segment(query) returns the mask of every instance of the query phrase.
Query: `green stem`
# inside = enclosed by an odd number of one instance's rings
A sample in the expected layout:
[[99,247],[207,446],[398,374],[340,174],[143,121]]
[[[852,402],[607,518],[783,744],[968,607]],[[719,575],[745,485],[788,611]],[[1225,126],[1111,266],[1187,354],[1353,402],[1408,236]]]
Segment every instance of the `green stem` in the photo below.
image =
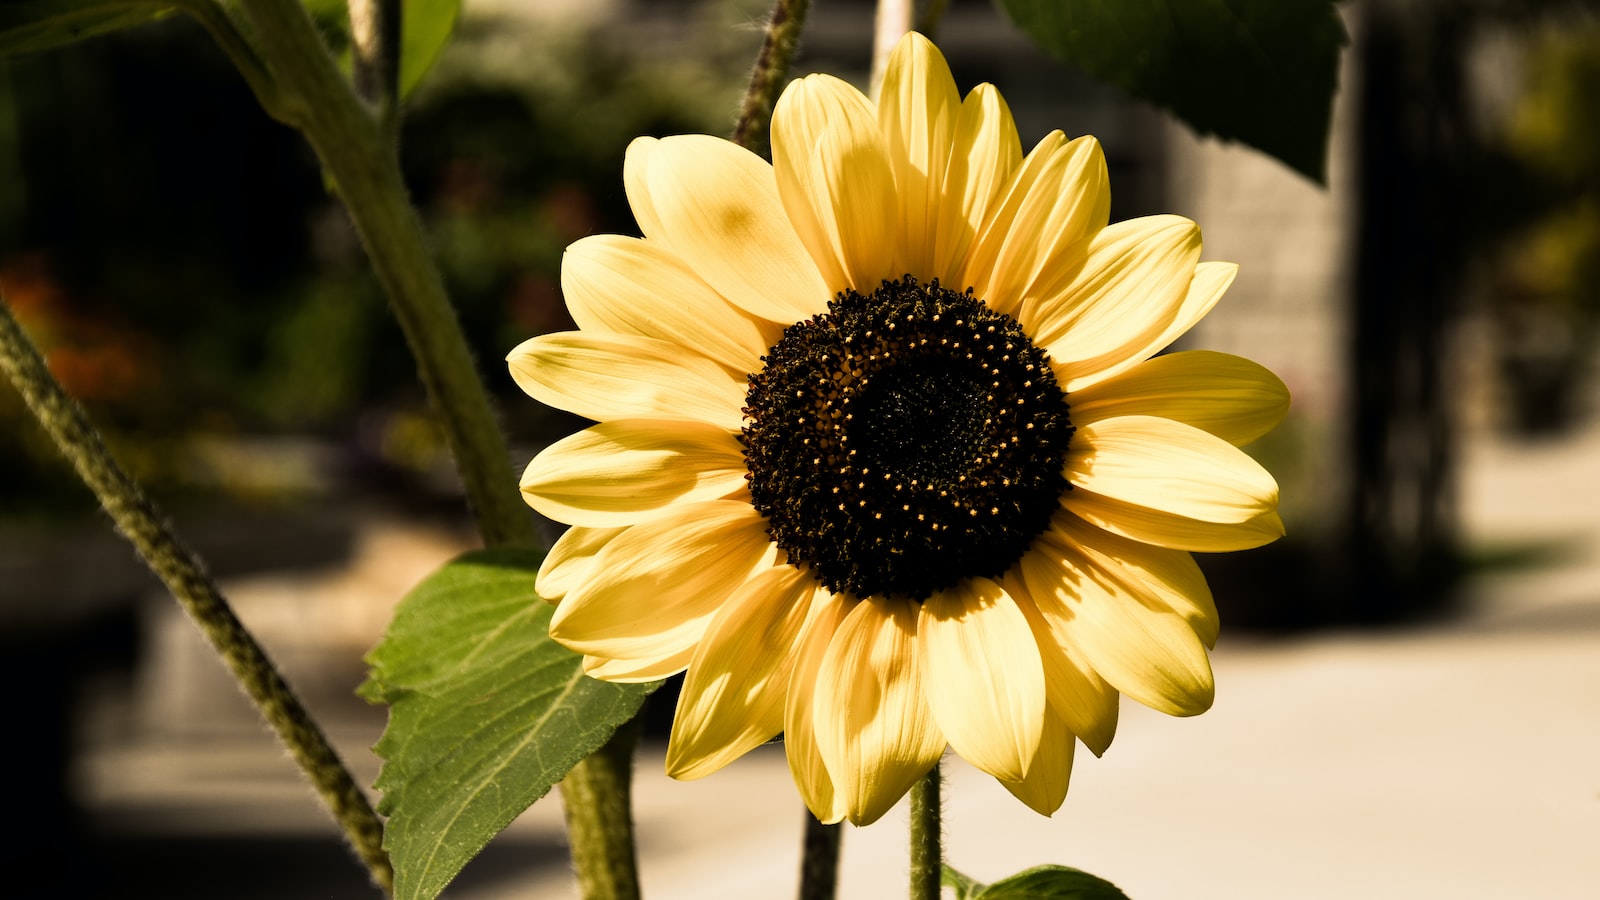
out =
[[631,810],[631,782],[633,758],[640,730],[640,721],[636,718],[622,725],[609,741],[571,772],[561,783],[569,841],[582,897],[636,900],[640,896]]
[[836,894],[839,854],[843,827],[837,824],[831,825],[822,824],[807,810],[805,817],[799,900],[833,900]]
[[942,856],[941,841],[941,767],[937,763],[912,789],[910,796],[910,896],[911,900],[939,900],[941,892]]
[[80,407],[61,388],[4,301],[0,299],[0,366],[34,415],[121,531],[195,622],[313,784],[375,881],[387,893],[392,891],[393,873],[382,845],[382,823],[330,743],[231,608],[197,558],[181,542],[155,506],[115,461]]
[[776,100],[784,85],[809,9],[809,0],[776,0],[767,24],[765,36],[753,68],[732,136],[734,142],[761,155],[766,155],[770,119]]
[[277,86],[262,64],[249,42],[231,20],[219,0],[179,0],[177,7],[190,16],[207,31],[228,56],[252,90],[261,106],[269,115],[281,119],[280,107],[281,101]]
[[[397,146],[342,76],[298,0],[239,0],[258,57],[276,87],[278,103],[268,111],[305,134],[349,211],[410,346],[431,403],[443,425],[486,546],[536,546],[538,542],[529,511],[521,499],[504,440],[401,177]],[[570,843],[585,897],[594,900],[630,900],[638,891],[631,818],[627,803],[632,744],[615,741],[574,768],[561,783]]]
[[419,217],[411,203],[401,175],[396,146],[342,76],[301,4],[294,0],[241,0],[240,7],[249,20],[256,51],[281,92],[280,118],[304,133],[348,210],[418,364],[420,376],[451,447],[486,546],[535,546],[537,541],[530,512],[521,499],[504,439],[437,269]]

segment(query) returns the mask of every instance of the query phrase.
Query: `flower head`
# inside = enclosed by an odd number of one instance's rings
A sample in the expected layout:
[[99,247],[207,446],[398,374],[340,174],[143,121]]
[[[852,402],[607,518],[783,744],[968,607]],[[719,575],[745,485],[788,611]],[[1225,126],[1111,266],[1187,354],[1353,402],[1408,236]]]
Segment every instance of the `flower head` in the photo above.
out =
[[1103,753],[1115,732],[1119,693],[1175,716],[1204,712],[1214,696],[1207,651],[1217,638],[1217,609],[1190,552],[1253,548],[1281,535],[1276,482],[1237,447],[1272,429],[1288,407],[1287,391],[1272,373],[1244,359],[1204,350],[1157,355],[1212,308],[1234,276],[1234,265],[1201,261],[1199,228],[1185,218],[1159,216],[1108,225],[1109,187],[1099,144],[1052,133],[1024,156],[1007,107],[989,84],[960,99],[944,59],[926,39],[909,34],[894,53],[878,105],[838,79],[813,74],[786,89],[772,120],[773,163],[711,136],[640,138],[629,147],[623,176],[643,237],[589,236],[568,248],[561,281],[577,330],[532,338],[510,354],[512,374],[531,396],[599,423],[547,448],[528,465],[521,491],[536,510],[573,526],[551,551],[540,574],[540,594],[557,605],[550,633],[583,656],[588,674],[615,681],[649,681],[687,670],[667,752],[668,772],[700,778],[782,732],[796,785],[821,821],[878,819],[949,747],[1045,815],[1064,799],[1076,742]]

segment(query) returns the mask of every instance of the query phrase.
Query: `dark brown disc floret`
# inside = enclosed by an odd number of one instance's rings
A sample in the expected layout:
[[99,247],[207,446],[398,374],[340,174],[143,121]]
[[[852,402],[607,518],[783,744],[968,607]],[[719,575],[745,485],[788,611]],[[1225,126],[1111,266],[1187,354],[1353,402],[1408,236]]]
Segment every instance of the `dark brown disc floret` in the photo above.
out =
[[908,277],[884,284],[869,296],[847,290],[829,304],[827,312],[788,327],[749,380],[743,443],[753,505],[768,521],[768,533],[793,563],[806,566],[828,588],[857,596],[901,595],[920,600],[972,577],[997,577],[1011,567],[1049,523],[1068,485],[1061,470],[1074,429],[1046,353],[1034,345],[1014,319],[989,308],[969,292],[958,293]]

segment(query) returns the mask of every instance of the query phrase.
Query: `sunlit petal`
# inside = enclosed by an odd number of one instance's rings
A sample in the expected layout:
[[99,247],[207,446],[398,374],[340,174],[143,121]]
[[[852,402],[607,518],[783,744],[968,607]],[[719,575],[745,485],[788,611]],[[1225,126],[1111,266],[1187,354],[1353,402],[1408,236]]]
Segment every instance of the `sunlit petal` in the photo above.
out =
[[735,436],[716,426],[695,423],[631,419],[600,423],[568,437],[545,449],[532,461],[522,477],[521,490],[527,502],[545,516],[584,527],[628,525],[670,513],[680,504],[725,498],[744,490],[746,475],[741,448]]
[[819,710],[815,701],[817,677],[834,636],[853,604],[819,586],[814,595],[812,616],[804,626],[798,642],[786,698],[784,726],[784,740],[787,760],[793,777],[809,810],[823,824],[833,824],[843,820],[847,812],[844,799],[828,770],[817,742],[816,727],[819,712],[824,716],[831,716],[832,709]]
[[1127,416],[1086,423],[1074,435],[1065,470],[1070,484],[1080,489],[1140,507],[1211,523],[1234,524],[1244,523],[1276,508],[1279,488],[1273,478],[1249,456],[1216,436],[1169,419],[1146,416]]
[[635,526],[615,537],[596,555],[586,582],[569,589],[555,611],[550,627],[551,636],[571,649],[589,655],[634,659],[662,656],[682,650],[699,640],[712,614],[732,593],[762,569],[772,566],[773,546],[765,535],[764,520],[745,502],[713,501],[681,506],[675,515],[660,517]]
[[804,570],[782,564],[755,575],[716,612],[696,648],[678,699],[666,759],[668,775],[689,780],[707,775],[778,734],[783,728],[783,707],[800,630],[807,617],[816,585]]
[[605,545],[623,531],[623,527],[598,528],[574,527],[568,529],[554,544],[546,555],[537,574],[537,591],[547,602],[556,603],[573,587],[586,579],[594,558]]
[[726,141],[706,136],[683,134],[658,141],[650,155],[648,183],[652,207],[662,224],[661,240],[701,278],[722,295],[749,312],[784,325],[822,311],[833,292],[788,221],[780,201],[772,167],[752,153]]
[[1014,781],[1001,779],[1000,783],[1019,800],[1041,815],[1050,816],[1060,807],[1067,793],[1075,750],[1075,737],[1054,709],[1047,708],[1044,715],[1042,734],[1038,748],[1023,779]]
[[976,579],[932,596],[920,606],[917,627],[927,699],[941,730],[955,751],[974,766],[1003,781],[1021,781],[1038,747],[1046,703],[1045,680],[1038,645],[1023,613],[999,585],[985,579]]
[[834,635],[816,677],[814,724],[818,747],[852,824],[865,825],[877,820],[937,762],[946,744],[926,699],[924,674],[917,650],[917,610],[911,601],[876,598],[861,601],[845,618]]
[[[1119,719],[1119,694],[1093,670],[1062,625],[1043,616],[1029,593],[1019,567],[1005,577],[1004,586],[1025,616],[1037,644],[1045,675],[1049,705],[1061,722],[1097,756],[1102,755],[1112,742]],[[1053,580],[1049,574],[1049,564],[1057,558],[1042,546],[1028,564],[1036,571],[1036,577],[1053,582],[1067,578],[1064,568]]]
[[938,211],[939,220],[932,275],[959,291],[974,285],[964,279],[967,255],[978,233],[1024,158],[1010,109],[993,85],[984,84],[973,90],[962,103],[956,123],[952,150],[945,176],[945,198]]
[[538,336],[522,343],[507,357],[515,383],[536,400],[596,421],[633,418],[699,421],[736,432],[742,427],[745,384],[705,357],[667,341],[597,332],[560,332]]
[[562,287],[570,314],[583,331],[638,335],[670,341],[694,350],[742,375],[760,369],[760,358],[782,330],[774,324],[747,314],[712,289],[679,259],[654,242],[614,235],[593,235],[569,246],[562,263]]
[[1119,691],[1152,708],[1173,715],[1194,715],[1210,707],[1215,692],[1206,648],[1187,621],[1171,609],[1148,603],[1144,593],[1127,589],[1126,579],[1113,576],[1107,569],[1075,548],[1047,541],[1051,553],[1026,556],[1020,570],[1032,598],[1053,629],[1062,629],[1098,674]]
[[783,206],[800,237],[820,269],[830,293],[852,288],[869,292],[883,280],[902,275],[900,227],[894,177],[874,109],[856,89],[832,76],[812,75],[791,84],[777,103],[772,122],[773,165]]
[[1289,393],[1281,380],[1263,366],[1242,358],[1209,350],[1189,350],[1156,357],[1072,394],[1072,421],[1081,425],[1116,416],[1155,416],[1175,420],[1211,433],[1236,445],[1247,444],[1268,432],[1280,422],[1289,408]]
[[949,163],[960,100],[953,77],[941,54],[928,40],[914,32],[898,44],[888,62],[877,111],[900,200],[900,224],[905,252],[904,271],[925,280],[940,274],[934,263],[941,210],[945,203],[945,173]]

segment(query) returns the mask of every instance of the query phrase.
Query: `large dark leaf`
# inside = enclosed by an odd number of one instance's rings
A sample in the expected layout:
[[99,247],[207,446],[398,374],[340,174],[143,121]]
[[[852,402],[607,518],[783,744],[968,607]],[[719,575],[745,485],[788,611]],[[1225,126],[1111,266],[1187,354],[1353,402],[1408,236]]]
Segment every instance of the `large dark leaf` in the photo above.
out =
[[375,749],[385,761],[376,786],[385,793],[379,810],[389,817],[384,841],[396,870],[396,899],[434,898],[485,844],[630,718],[655,685],[613,685],[583,676],[579,658],[547,636],[551,607],[534,594],[535,576],[541,557],[529,551],[496,550],[466,554],[432,575],[404,598],[382,643],[367,657],[372,670],[361,692],[368,700],[391,704],[389,725]]
[[1332,0],[995,0],[1008,16],[1051,54],[1090,75],[1113,84],[1132,95],[1167,108],[1200,133],[1251,144],[1319,183],[1324,181],[1332,103],[1337,90],[1339,56],[1347,36]]

